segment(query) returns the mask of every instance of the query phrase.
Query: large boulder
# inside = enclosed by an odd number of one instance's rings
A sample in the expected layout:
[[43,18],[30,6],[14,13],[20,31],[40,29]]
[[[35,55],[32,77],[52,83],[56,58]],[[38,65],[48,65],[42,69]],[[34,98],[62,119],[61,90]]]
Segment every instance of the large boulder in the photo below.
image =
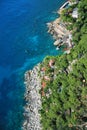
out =
[[58,46],[61,42],[60,38],[58,41],[57,39],[54,43],[55,46]]

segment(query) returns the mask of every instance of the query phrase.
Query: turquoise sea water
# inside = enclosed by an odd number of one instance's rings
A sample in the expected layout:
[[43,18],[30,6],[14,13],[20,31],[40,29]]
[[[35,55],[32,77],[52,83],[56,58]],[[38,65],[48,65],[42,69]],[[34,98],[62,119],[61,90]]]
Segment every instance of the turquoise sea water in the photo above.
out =
[[66,0],[49,0],[51,1],[46,0],[42,1],[38,0],[31,0],[33,1],[27,0],[1,0],[0,3],[0,130],[20,130],[23,119],[23,109],[24,101],[23,97],[24,93],[24,84],[23,86],[24,78],[24,72],[29,69],[32,69],[35,64],[42,61],[43,58],[47,55],[57,55],[62,52],[60,50],[56,51],[54,46],[53,45],[53,39],[51,35],[47,33],[47,28],[46,23],[53,20],[58,16],[56,12],[57,10]]

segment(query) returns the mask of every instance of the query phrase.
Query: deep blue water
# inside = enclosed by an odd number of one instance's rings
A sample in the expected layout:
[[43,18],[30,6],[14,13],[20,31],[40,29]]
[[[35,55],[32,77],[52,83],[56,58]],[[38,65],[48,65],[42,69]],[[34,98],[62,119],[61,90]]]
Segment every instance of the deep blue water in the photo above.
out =
[[24,93],[24,84],[23,86],[24,78],[24,72],[29,69],[33,68],[33,66],[39,62],[41,62],[43,58],[47,55],[57,55],[62,52],[60,51],[56,51],[54,46],[53,45],[53,40],[51,35],[47,33],[47,30],[46,23],[53,20],[57,17],[58,17],[57,13],[55,13],[57,10],[66,0],[49,0],[51,1],[45,0],[0,0],[0,130],[20,130],[23,119],[23,109],[24,101],[23,97]]

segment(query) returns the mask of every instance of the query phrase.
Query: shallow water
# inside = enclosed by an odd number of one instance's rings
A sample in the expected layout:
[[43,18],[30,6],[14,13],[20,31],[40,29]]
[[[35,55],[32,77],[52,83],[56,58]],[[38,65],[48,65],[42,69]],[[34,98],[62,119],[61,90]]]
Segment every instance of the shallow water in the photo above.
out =
[[22,116],[23,111],[24,99],[23,101],[24,89],[24,84],[23,86],[24,78],[24,72],[29,69],[32,69],[35,64],[42,61],[43,58],[47,55],[57,55],[63,52],[59,51],[56,51],[54,46],[53,45],[53,41],[54,41],[51,35],[47,33],[47,28],[46,23],[53,20],[58,16],[56,12],[57,10],[66,0],[50,0],[50,2],[47,0],[42,1],[38,0],[31,0],[33,1],[27,0],[1,0],[0,3],[0,130],[20,130],[23,118],[23,114]]

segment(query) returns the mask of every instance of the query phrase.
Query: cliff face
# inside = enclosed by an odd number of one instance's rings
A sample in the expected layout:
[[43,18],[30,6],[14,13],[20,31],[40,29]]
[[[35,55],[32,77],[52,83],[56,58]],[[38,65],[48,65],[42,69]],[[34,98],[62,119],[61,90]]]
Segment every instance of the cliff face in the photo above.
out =
[[40,122],[40,117],[41,119],[39,112],[39,111],[41,108],[41,94],[40,96],[39,92],[41,88],[41,81],[39,76],[38,75],[39,70],[40,68],[40,64],[39,64],[32,69],[34,70],[27,71],[25,74],[25,82],[26,90],[25,97],[26,103],[27,101],[25,108],[24,106],[25,112],[24,111],[25,120],[23,124],[23,130],[42,130]]

